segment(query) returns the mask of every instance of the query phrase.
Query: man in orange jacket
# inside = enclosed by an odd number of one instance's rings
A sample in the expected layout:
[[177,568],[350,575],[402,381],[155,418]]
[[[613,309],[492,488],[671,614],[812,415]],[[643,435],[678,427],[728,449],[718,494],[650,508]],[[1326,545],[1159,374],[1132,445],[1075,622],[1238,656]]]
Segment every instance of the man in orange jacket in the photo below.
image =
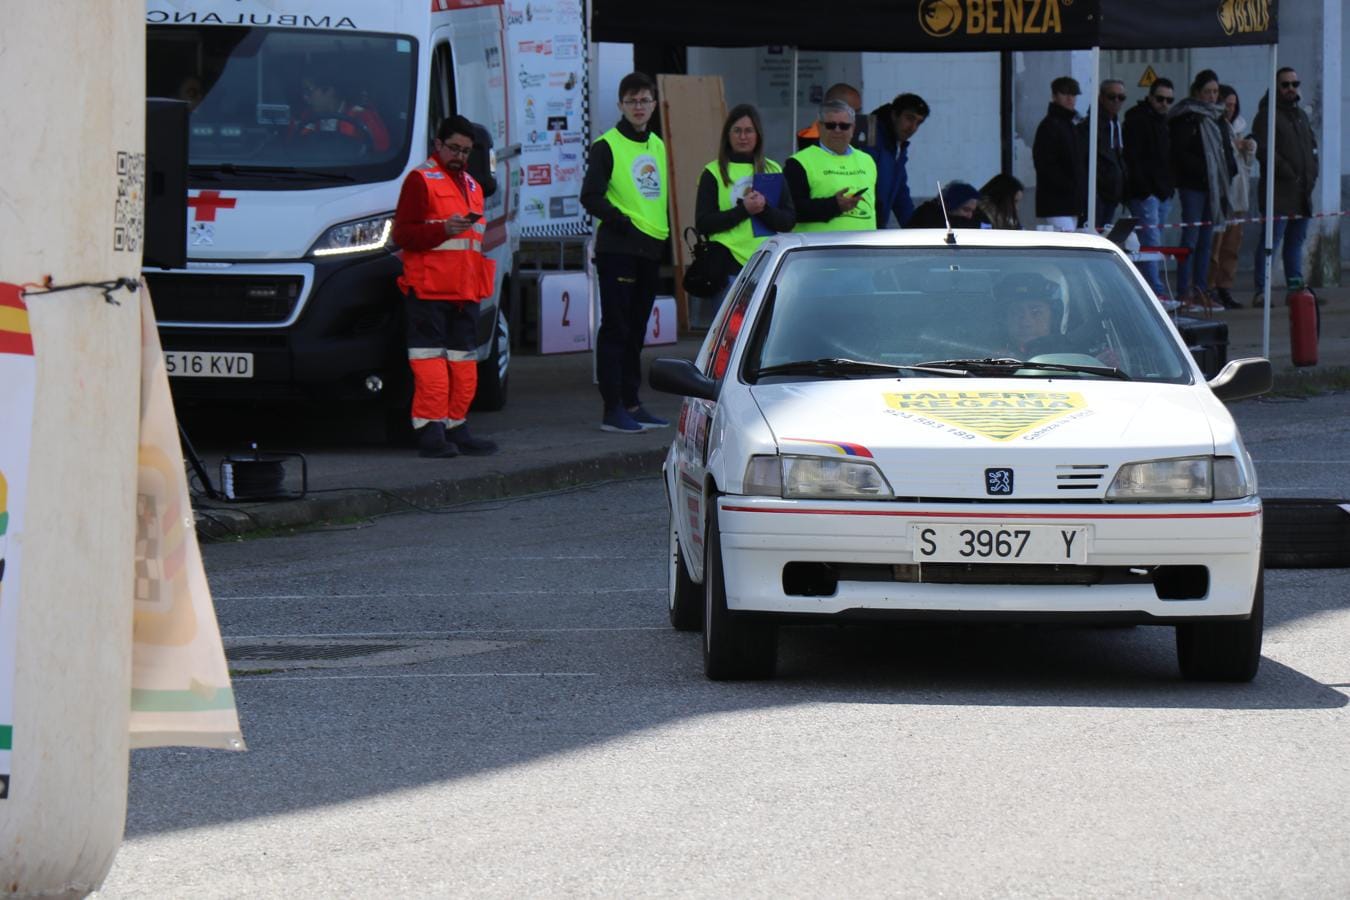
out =
[[465,169],[474,145],[474,126],[462,116],[451,116],[439,125],[433,156],[406,176],[394,216],[393,239],[403,250],[404,271],[397,282],[405,297],[408,354],[414,380],[412,423],[417,432],[419,455],[431,458],[492,454],[498,449],[494,442],[471,436],[465,423],[477,384],[477,321],[479,304],[495,289],[495,264],[482,254],[484,198],[482,188]]

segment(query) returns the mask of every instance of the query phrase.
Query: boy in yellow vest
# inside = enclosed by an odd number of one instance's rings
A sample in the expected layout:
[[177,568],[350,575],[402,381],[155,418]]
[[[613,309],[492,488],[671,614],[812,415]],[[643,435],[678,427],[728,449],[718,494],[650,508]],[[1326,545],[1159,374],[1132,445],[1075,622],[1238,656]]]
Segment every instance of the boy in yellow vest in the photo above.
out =
[[591,146],[579,202],[597,221],[595,262],[599,283],[601,318],[595,349],[597,378],[604,407],[601,430],[631,435],[670,424],[646,411],[640,402],[641,354],[657,286],[658,268],[669,233],[667,209],[667,159],[664,144],[648,127],[655,111],[655,85],[647,75],[635,72],[622,78],[619,88],[621,120]]

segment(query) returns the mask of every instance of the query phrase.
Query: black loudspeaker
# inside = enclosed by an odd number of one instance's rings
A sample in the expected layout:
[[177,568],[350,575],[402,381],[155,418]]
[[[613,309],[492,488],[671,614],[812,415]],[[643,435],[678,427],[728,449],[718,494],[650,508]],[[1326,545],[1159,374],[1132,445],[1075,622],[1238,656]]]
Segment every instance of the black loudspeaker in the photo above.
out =
[[188,123],[189,107],[185,101],[161,98],[146,98],[146,184],[143,255],[143,266],[165,268],[184,268],[186,264],[187,220]]

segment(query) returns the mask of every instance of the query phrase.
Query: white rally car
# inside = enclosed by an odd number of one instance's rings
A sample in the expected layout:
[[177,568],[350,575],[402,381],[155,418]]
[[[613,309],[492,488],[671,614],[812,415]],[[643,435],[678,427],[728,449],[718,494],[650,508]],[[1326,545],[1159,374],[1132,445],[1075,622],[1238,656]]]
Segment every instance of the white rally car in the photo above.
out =
[[703,629],[706,674],[712,679],[771,677],[776,663],[776,624],[786,618],[826,621],[883,617],[1175,625],[1180,669],[1186,678],[1246,681],[1258,671],[1263,623],[1260,502],[1252,463],[1223,401],[1258,395],[1271,388],[1271,366],[1264,358],[1232,361],[1208,384],[1163,310],[1118,247],[1096,236],[982,230],[918,231],[771,237],[733,283],[696,361],[659,359],[650,372],[652,387],[686,397],[664,469],[670,509],[670,618],[678,630]]

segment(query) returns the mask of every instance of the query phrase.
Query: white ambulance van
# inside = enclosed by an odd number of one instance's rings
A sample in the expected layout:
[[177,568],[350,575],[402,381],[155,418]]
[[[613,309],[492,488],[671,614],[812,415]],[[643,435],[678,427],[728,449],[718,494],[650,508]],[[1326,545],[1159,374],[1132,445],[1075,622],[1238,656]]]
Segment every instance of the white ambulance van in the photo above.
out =
[[394,284],[402,266],[391,240],[392,219],[403,177],[428,157],[436,128],[445,117],[459,113],[485,128],[493,139],[497,192],[487,200],[485,250],[497,263],[498,292],[481,304],[478,408],[497,409],[505,403],[510,350],[507,318],[501,304],[516,245],[513,173],[519,151],[513,140],[503,44],[504,20],[501,0],[147,0],[147,95],[186,99],[190,111],[187,264],[183,270],[146,269],[175,394],[181,399],[264,400],[382,398],[394,422],[406,414],[409,378],[403,334],[402,297]]

